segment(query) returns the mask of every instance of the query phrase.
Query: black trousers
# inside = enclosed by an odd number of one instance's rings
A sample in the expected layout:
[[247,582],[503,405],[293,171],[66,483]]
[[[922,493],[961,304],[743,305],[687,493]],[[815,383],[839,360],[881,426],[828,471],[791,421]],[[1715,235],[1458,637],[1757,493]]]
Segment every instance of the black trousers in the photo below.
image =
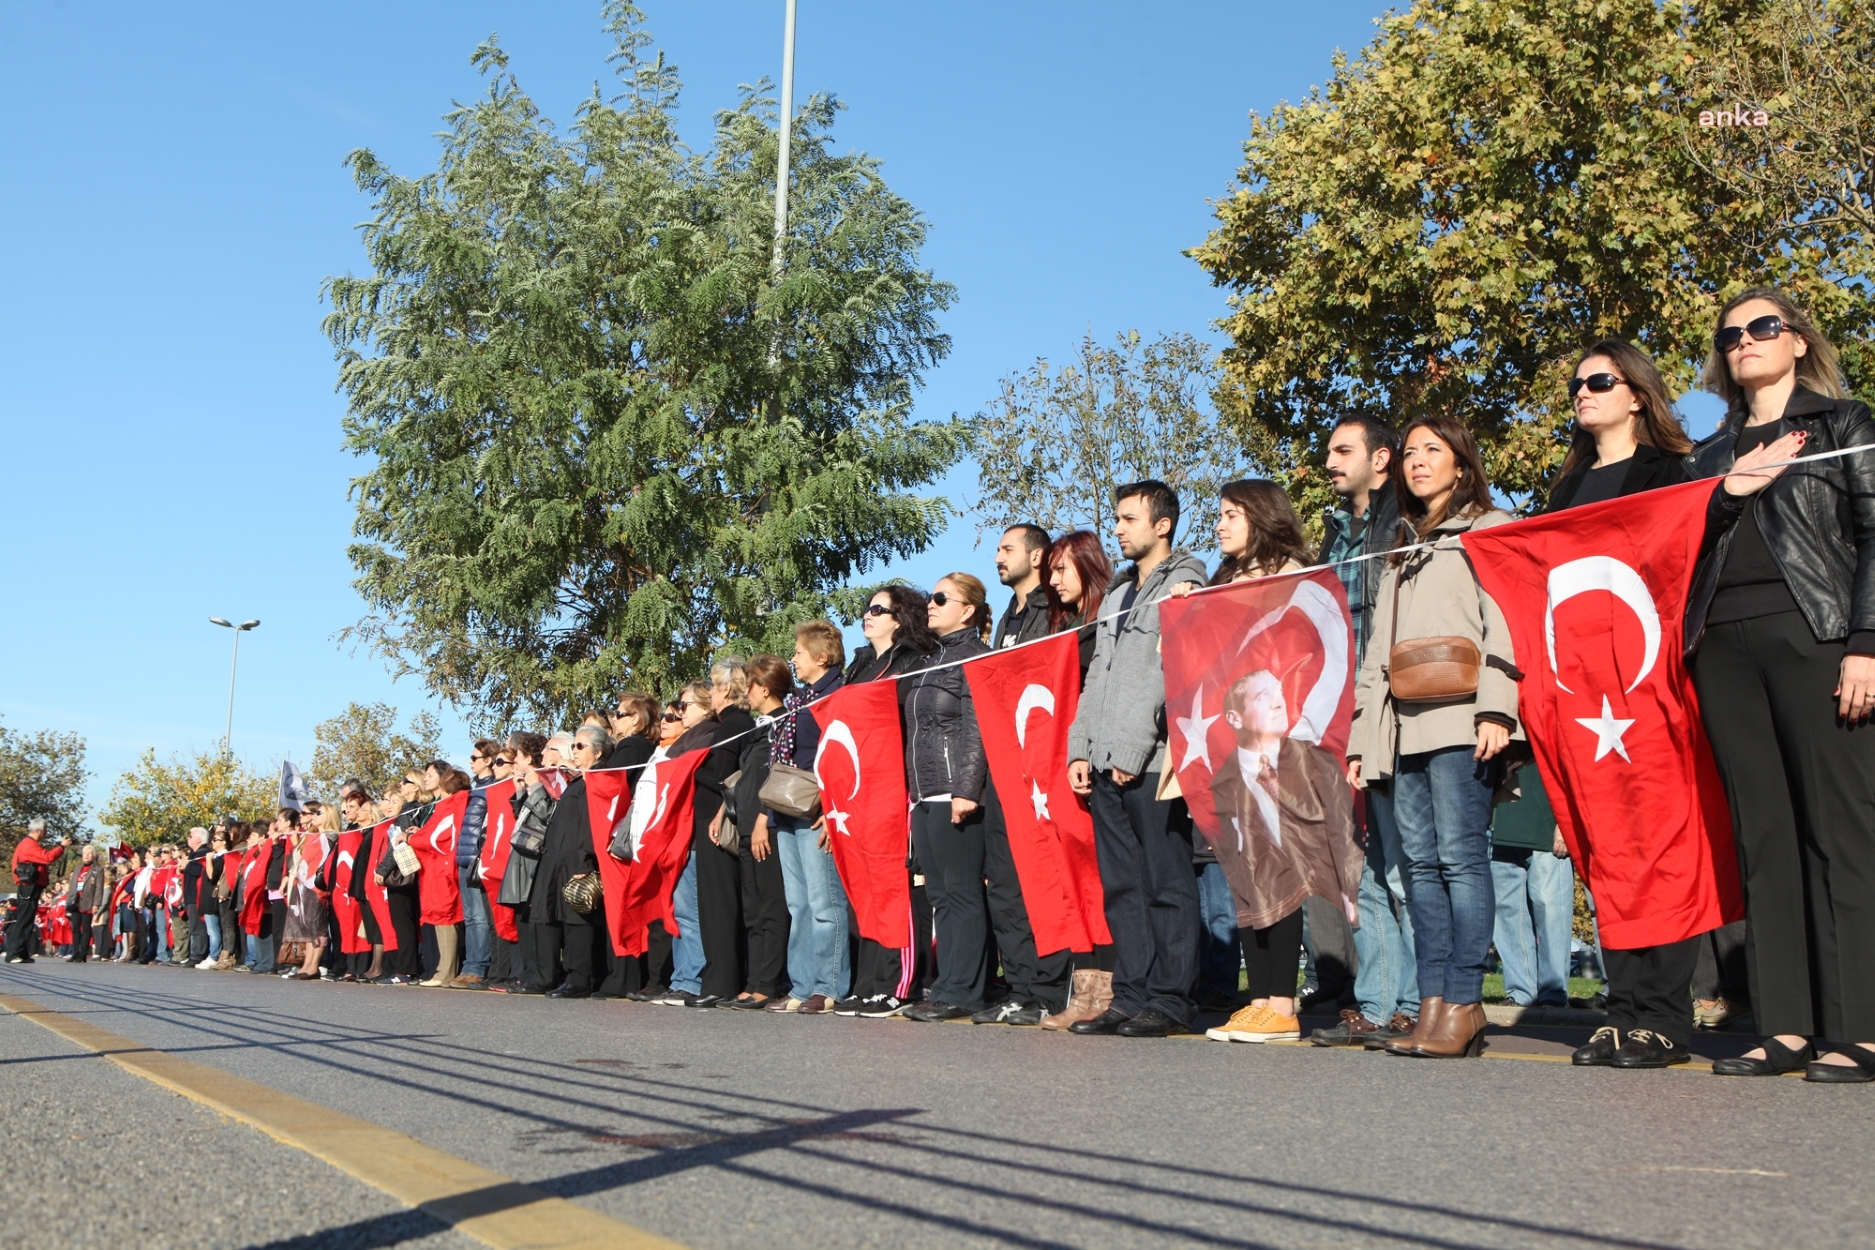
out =
[[918,802],[911,815],[911,840],[924,873],[932,909],[936,954],[936,976],[928,992],[930,999],[975,1011],[983,1009],[991,966],[989,911],[984,875],[985,851],[982,808],[970,814],[961,824],[952,824],[950,802]]
[[767,996],[780,995],[786,982],[787,950],[791,925],[778,849],[771,834],[769,855],[757,862],[746,838],[740,842],[739,858],[742,921],[746,931],[747,953],[746,977],[742,988],[751,994]]
[[419,900],[416,886],[401,886],[388,889],[388,909],[397,949],[384,951],[382,968],[385,974],[403,975],[414,980],[420,976]]
[[1246,970],[1246,988],[1251,1001],[1273,997],[1293,998],[1297,991],[1296,981],[1303,943],[1304,909],[1299,907],[1295,911],[1263,929],[1241,928],[1240,932]]
[[187,954],[191,964],[199,963],[207,957],[209,946],[209,935],[200,909],[192,907],[186,910],[190,924],[190,948]]
[[1633,1029],[1647,1029],[1666,1037],[1682,1048],[1689,1046],[1693,1029],[1691,984],[1703,935],[1673,943],[1629,950],[1603,949],[1607,975],[1607,1024],[1625,1033]]
[[698,924],[706,961],[701,978],[701,995],[735,998],[743,982],[740,901],[740,868],[738,857],[723,850],[709,837],[709,821],[717,809],[704,807],[701,794],[693,829],[693,853],[697,868]]
[[561,941],[560,926],[520,920],[518,926],[523,967],[521,977],[530,988],[549,990],[557,987],[564,978],[561,960]]
[[70,908],[68,912],[72,931],[72,962],[85,962],[89,959],[92,934],[92,913]]
[[518,944],[502,937],[497,933],[491,933],[491,958],[487,976],[488,981],[494,983],[504,982],[518,977],[520,966],[517,950]]
[[1837,721],[1835,697],[1844,645],[1817,641],[1800,613],[1794,612],[1708,627],[1692,669],[1705,723],[1730,803],[1747,904],[1747,965],[1755,1022],[1760,1033],[1798,1035],[1839,1043],[1875,1041],[1875,814],[1875,723],[1850,726]]
[[1010,845],[1006,817],[994,784],[986,786],[983,827],[989,918],[1011,999],[1044,1005],[1051,1015],[1065,1010],[1074,960],[1072,952],[1066,949],[1040,955]]
[[7,958],[20,959],[29,957],[31,953],[31,938],[35,928],[36,909],[44,887],[35,885],[17,886],[17,893],[13,915],[6,937],[5,954]]
[[1147,773],[1121,787],[1108,771],[1095,772],[1090,801],[1107,918],[1114,945],[1113,1007],[1131,1017],[1152,1006],[1180,1023],[1189,1024],[1196,1014],[1190,995],[1197,976],[1198,933],[1202,923],[1196,879],[1193,874],[1190,824],[1182,800],[1158,801],[1159,773]]
[[610,953],[606,929],[574,919],[562,925],[542,925],[537,928],[552,931],[548,940],[560,944],[565,977],[564,984],[569,990],[592,991],[599,989],[607,968],[606,960]]
[[1735,1007],[1749,1006],[1750,1000],[1746,962],[1747,923],[1739,920],[1701,936],[1698,940],[1698,959],[1691,987],[1693,999],[1710,1001],[1723,999]]

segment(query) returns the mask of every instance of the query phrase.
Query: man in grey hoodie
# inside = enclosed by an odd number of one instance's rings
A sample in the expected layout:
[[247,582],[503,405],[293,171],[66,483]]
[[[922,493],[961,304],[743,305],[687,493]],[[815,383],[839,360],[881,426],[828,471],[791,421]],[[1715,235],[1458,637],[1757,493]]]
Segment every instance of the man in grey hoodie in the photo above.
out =
[[1108,922],[1114,943],[1113,1003],[1103,1015],[1071,1025],[1072,1032],[1156,1038],[1187,1030],[1196,1012],[1190,994],[1196,977],[1200,918],[1189,821],[1173,818],[1180,801],[1157,799],[1161,775],[1167,764],[1158,603],[1180,582],[1205,583],[1208,575],[1201,560],[1171,546],[1180,513],[1177,494],[1162,482],[1147,480],[1115,489],[1116,534],[1123,556],[1133,561],[1106,592],[1102,614],[1120,613],[1099,624],[1095,651],[1069,741],[1069,775],[1074,790],[1089,797]]

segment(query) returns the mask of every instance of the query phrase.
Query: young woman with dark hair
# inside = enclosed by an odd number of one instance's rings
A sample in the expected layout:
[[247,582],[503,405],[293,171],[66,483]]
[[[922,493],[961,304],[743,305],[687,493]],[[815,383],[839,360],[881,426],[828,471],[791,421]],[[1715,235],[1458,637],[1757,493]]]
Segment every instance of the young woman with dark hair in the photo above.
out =
[[1043,559],[1044,587],[1049,603],[1048,627],[1051,633],[1074,627],[1079,631],[1079,663],[1083,683],[1093,655],[1097,630],[1093,625],[1113,575],[1112,564],[1097,535],[1084,529],[1062,535],[1051,543]]
[[1863,403],[1849,399],[1834,350],[1803,312],[1776,289],[1742,291],[1721,308],[1705,384],[1729,403],[1724,425],[1687,457],[1689,477],[1724,477],[1710,498],[1706,536],[1689,601],[1685,633],[1705,725],[1726,788],[1745,886],[1747,962],[1754,1016],[1765,1046],[1712,1065],[1722,1075],[1772,1075],[1804,1066],[1807,1081],[1862,1084],[1875,1078],[1875,852],[1875,740],[1863,723],[1875,708],[1875,455],[1851,455],[1781,467],[1799,457],[1875,444],[1875,424]]
[[1621,340],[1601,340],[1581,355],[1568,385],[1576,429],[1545,512],[1591,503],[1678,483],[1686,476],[1680,459],[1693,446],[1673,410],[1664,382],[1649,356]]
[[[1435,547],[1392,555],[1380,586],[1371,640],[1359,673],[1348,777],[1355,786],[1388,781],[1409,871],[1422,1011],[1413,1031],[1386,1044],[1391,1053],[1440,1058],[1478,1055],[1483,1047],[1482,981],[1493,932],[1495,901],[1490,865],[1490,819],[1504,751],[1518,731],[1514,648],[1505,618],[1478,582],[1457,536],[1512,520],[1495,506],[1474,437],[1458,420],[1443,415],[1417,418],[1405,431],[1395,489],[1414,544],[1436,542]],[[1480,660],[1476,688],[1428,702],[1406,684],[1389,656],[1396,643],[1455,637],[1475,645]],[[1412,697],[1395,697],[1396,684]]]

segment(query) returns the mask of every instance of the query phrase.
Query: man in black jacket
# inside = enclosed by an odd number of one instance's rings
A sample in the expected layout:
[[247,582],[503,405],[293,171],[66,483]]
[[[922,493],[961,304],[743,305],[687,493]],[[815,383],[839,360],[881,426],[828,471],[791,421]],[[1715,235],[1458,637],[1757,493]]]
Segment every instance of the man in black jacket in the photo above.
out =
[[1012,591],[1012,596],[992,635],[991,645],[998,650],[1044,637],[1048,631],[1048,601],[1043,586],[1042,560],[1050,542],[1047,531],[1036,525],[1025,523],[1011,526],[1003,533],[995,554],[995,565],[1000,582]]

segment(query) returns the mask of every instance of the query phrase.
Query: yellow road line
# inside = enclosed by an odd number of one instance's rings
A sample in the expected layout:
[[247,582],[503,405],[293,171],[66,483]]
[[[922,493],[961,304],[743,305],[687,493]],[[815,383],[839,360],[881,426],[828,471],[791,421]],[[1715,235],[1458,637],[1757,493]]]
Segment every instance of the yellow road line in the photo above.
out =
[[409,1136],[201,1064],[160,1051],[14,995],[0,994],[0,1006],[82,1047],[103,1055],[127,1070],[254,1127],[282,1143],[304,1151],[497,1250],[599,1250],[602,1246],[630,1250],[686,1250],[682,1245],[430,1147]]

